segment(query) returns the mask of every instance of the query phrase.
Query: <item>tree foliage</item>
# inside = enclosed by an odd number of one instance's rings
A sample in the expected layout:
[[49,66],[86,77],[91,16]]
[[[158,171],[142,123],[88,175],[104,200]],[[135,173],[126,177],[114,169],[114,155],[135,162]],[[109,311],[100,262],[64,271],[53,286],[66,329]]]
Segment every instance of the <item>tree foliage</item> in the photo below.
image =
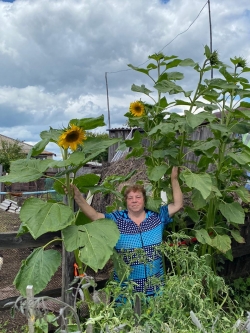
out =
[[8,172],[9,172],[10,168],[10,164],[12,160],[13,161],[27,157],[26,156],[26,155],[22,150],[22,148],[20,144],[20,141],[17,141],[13,143],[11,143],[6,140],[1,140],[0,159],[0,164],[4,165],[3,166],[3,171]]

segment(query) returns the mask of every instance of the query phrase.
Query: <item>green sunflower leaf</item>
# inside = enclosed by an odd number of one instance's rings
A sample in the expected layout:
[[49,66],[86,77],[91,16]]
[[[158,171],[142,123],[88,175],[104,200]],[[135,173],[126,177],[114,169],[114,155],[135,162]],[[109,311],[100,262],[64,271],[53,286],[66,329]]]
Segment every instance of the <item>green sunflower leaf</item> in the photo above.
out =
[[215,248],[219,250],[220,252],[224,253],[228,252],[231,248],[231,240],[229,236],[227,235],[219,235],[217,234],[211,241],[210,245]]
[[100,219],[85,225],[73,225],[68,227],[62,231],[62,233],[66,250],[70,252],[78,248],[80,249],[79,255],[79,259],[85,264],[90,267],[95,271],[102,269],[112,254],[113,253],[113,249],[117,242],[119,238],[120,234],[115,222],[109,219]]
[[74,215],[72,211],[69,207],[64,205],[60,203],[56,203],[46,202],[40,199],[36,198],[28,198],[24,203],[21,209],[20,214],[20,219],[28,229],[34,239],[36,239],[43,234],[48,232],[57,231],[65,228],[70,225],[73,219],[74,219]]
[[226,218],[229,223],[244,224],[245,220],[245,215],[244,210],[241,205],[237,202],[232,202],[234,203],[220,203],[219,208],[219,209],[224,217]]
[[50,139],[48,138],[43,140],[42,140],[33,146],[30,150],[27,156],[27,158],[31,158],[32,156],[36,156],[42,153],[47,145],[50,141]]
[[14,280],[14,284],[17,290],[19,290],[22,296],[26,296],[26,289],[27,285],[32,285],[35,295],[44,289],[61,264],[61,254],[54,250],[46,250],[46,251],[42,248],[37,248],[23,261],[20,269],[17,275]]
[[40,134],[40,136],[43,140],[47,140],[53,142],[57,142],[59,138],[59,137],[63,132],[63,130],[54,129],[50,127],[50,130],[46,131],[42,131]]
[[158,132],[158,131],[163,135],[168,134],[172,132],[174,132],[174,125],[171,123],[162,123],[160,124],[155,126],[148,134],[150,136]]
[[195,174],[189,171],[190,170],[186,170],[182,172],[180,176],[186,183],[189,188],[194,188],[198,190],[201,194],[203,198],[203,199],[207,199],[207,198],[210,194],[212,190],[212,180],[209,174],[206,173],[202,174]]
[[51,162],[51,160],[47,159],[46,160],[34,159],[22,159],[11,162],[10,171],[8,175],[0,177],[0,182],[9,182],[11,183],[24,182],[24,183],[37,180],[37,179],[41,178]]
[[241,236],[239,231],[237,230],[232,230],[230,231],[232,236],[238,243],[242,244],[246,243],[244,238]]
[[153,181],[157,181],[162,178],[162,177],[166,172],[168,167],[166,166],[168,165],[160,165],[152,168],[148,167],[147,172],[148,178]]
[[91,130],[96,128],[99,127],[105,126],[104,117],[104,115],[101,115],[101,116],[94,118],[89,118],[75,119],[71,119],[69,122],[70,125],[75,125],[82,128],[86,131],[87,130]]
[[205,229],[201,229],[199,230],[195,230],[195,234],[198,241],[202,244],[209,244],[210,246],[211,242],[211,238],[208,233]]
[[197,114],[194,114],[189,111],[186,111],[186,120],[188,125],[193,129],[203,123],[206,118],[207,120],[208,114],[205,112],[201,112]]
[[131,90],[137,92],[143,93],[149,96],[149,94],[153,91],[151,91],[145,87],[145,85],[138,86],[134,84],[131,86]]
[[78,177],[74,180],[74,183],[82,193],[88,193],[90,187],[92,187],[97,184],[101,177],[95,174],[86,174]]

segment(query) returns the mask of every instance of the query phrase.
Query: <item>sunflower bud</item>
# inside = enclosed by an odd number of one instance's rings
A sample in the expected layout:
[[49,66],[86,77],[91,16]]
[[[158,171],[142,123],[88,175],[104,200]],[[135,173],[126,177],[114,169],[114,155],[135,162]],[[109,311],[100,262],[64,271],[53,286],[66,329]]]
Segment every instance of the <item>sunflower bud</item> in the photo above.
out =
[[214,66],[219,64],[218,52],[217,51],[213,51],[215,52],[212,52],[209,58],[209,59],[211,66]]
[[241,57],[236,57],[234,58],[236,66],[236,67],[245,68],[247,64],[246,60]]

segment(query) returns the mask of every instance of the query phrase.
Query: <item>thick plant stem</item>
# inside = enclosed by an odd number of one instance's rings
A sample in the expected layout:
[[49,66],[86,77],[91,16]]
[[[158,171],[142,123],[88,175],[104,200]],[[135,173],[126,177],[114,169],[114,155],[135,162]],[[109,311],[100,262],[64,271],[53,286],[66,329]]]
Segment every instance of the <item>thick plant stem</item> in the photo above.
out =
[[[74,199],[72,191],[71,193],[70,182],[70,178],[69,174],[66,174],[65,177],[65,185],[67,189],[68,192],[67,203],[69,207],[73,212],[74,210]],[[79,275],[84,275],[83,264],[79,258],[79,249],[76,249],[74,252],[75,261],[76,261],[78,267],[78,271]],[[83,291],[86,302],[88,306],[92,301],[92,299],[90,293],[88,289],[84,288]],[[69,150],[65,149],[63,154],[63,158],[65,161],[68,157],[68,151]],[[71,223],[74,224],[74,222]]]
[[[211,231],[214,226],[215,220],[215,198],[212,198],[209,203],[207,214],[206,225],[206,229],[208,233]],[[203,244],[201,252],[201,255],[206,255],[204,254],[208,253],[212,255],[211,246],[207,244]]]
[[[204,62],[202,67],[200,71],[199,80],[193,99],[192,98],[191,103],[189,108],[189,112],[191,113],[195,104],[196,100],[200,97],[200,86],[203,78],[204,70],[206,66],[207,62],[207,58]],[[184,153],[184,149],[186,137],[186,132],[183,132],[182,137],[181,143],[180,147],[178,160],[180,165],[183,163],[181,163]]]

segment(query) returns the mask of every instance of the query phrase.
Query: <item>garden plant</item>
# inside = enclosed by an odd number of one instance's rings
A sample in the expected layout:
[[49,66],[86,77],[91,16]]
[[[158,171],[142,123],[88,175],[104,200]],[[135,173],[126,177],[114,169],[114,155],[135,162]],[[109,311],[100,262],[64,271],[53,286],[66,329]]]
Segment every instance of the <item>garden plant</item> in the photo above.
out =
[[[182,60],[175,56],[165,56],[161,54],[155,54],[148,57],[151,61],[146,68],[139,68],[129,65],[133,69],[146,75],[152,80],[153,90],[143,86],[132,85],[132,90],[146,95],[148,100],[152,100],[153,104],[139,100],[130,104],[130,111],[126,114],[129,125],[141,127],[144,132],[136,132],[133,139],[125,141],[126,146],[133,148],[129,156],[145,157],[148,177],[152,187],[152,194],[156,207],[160,205],[160,191],[168,191],[170,169],[173,164],[183,168],[179,176],[183,182],[182,191],[190,198],[189,203],[185,208],[186,221],[191,221],[192,227],[192,232],[201,244],[200,254],[210,254],[223,253],[227,258],[232,259],[231,244],[232,238],[241,243],[245,243],[239,232],[240,225],[245,223],[245,210],[242,206],[241,202],[248,204],[250,199],[249,191],[244,187],[244,174],[250,167],[250,149],[242,143],[241,135],[250,132],[250,104],[247,100],[250,96],[250,85],[244,74],[250,72],[245,60],[239,57],[231,58],[231,67],[221,62],[216,51],[211,53],[208,46],[205,46],[205,61],[200,65],[191,59]],[[185,66],[189,66],[197,73],[198,83],[194,90],[185,91],[176,81],[181,81],[184,77],[183,73],[173,70]],[[203,140],[192,135],[200,128],[206,128],[206,132],[211,133],[210,137]],[[183,107],[183,114],[179,114],[170,110],[174,107]],[[211,67],[218,77],[209,80]],[[146,150],[143,146],[143,138],[147,138],[149,145]]]
[[[129,65],[134,70],[146,75],[152,82],[151,87],[132,85],[132,91],[145,95],[145,100],[139,99],[131,103],[127,116],[129,126],[140,128],[131,140],[126,140],[120,145],[120,149],[132,148],[127,157],[144,158],[149,179],[147,208],[158,211],[161,201],[161,191],[166,192],[171,202],[171,193],[169,177],[172,166],[179,166],[183,192],[188,199],[188,204],[180,216],[175,216],[173,231],[183,227],[182,238],[196,237],[198,244],[191,248],[165,245],[161,248],[172,264],[172,269],[166,273],[166,286],[156,298],[147,299],[141,295],[134,295],[130,283],[122,291],[128,300],[122,307],[116,307],[114,301],[121,291],[121,286],[111,281],[104,290],[110,303],[95,300],[89,301],[90,318],[83,325],[93,325],[95,332],[242,332],[249,329],[242,319],[245,314],[230,298],[228,288],[216,272],[216,260],[220,254],[233,261],[231,245],[233,239],[240,243],[245,243],[240,233],[240,226],[244,224],[246,208],[250,200],[249,192],[244,186],[245,171],[250,169],[250,149],[242,143],[241,135],[250,132],[250,103],[246,101],[250,96],[250,84],[244,75],[250,72],[245,60],[239,57],[232,58],[230,67],[219,60],[217,52],[212,52],[205,46],[205,60],[201,65],[190,59],[180,59],[176,56],[166,56],[161,53],[149,56],[150,63],[144,69]],[[111,220],[103,219],[91,223],[79,212],[74,212],[73,197],[70,188],[71,181],[84,193],[113,193],[116,199],[110,210],[122,206],[122,194],[116,190],[117,184],[126,181],[131,175],[109,177],[99,184],[99,177],[95,175],[77,176],[78,169],[118,140],[110,139],[101,141],[87,137],[85,131],[104,125],[102,116],[98,118],[72,119],[65,129],[51,129],[41,133],[41,141],[33,147],[27,159],[12,162],[9,175],[0,178],[1,182],[28,182],[41,178],[50,166],[63,169],[55,177],[54,189],[60,194],[64,194],[65,185],[68,193],[67,202],[46,201],[35,198],[26,199],[19,216],[22,222],[20,233],[29,232],[35,238],[47,232],[61,230],[63,243],[67,251],[74,252],[81,275],[88,266],[96,271],[104,266],[112,254],[119,235],[116,225]],[[61,263],[60,253],[52,249],[46,250],[47,245],[35,250],[23,263],[14,283],[23,296],[27,284],[33,285],[35,293],[43,290]],[[62,161],[40,160],[34,159],[51,141],[62,148]],[[199,81],[194,90],[186,90],[175,82],[184,79],[184,74],[175,68],[187,68],[193,70]],[[201,127],[207,129],[211,136],[203,141],[192,135]],[[134,314],[135,296],[141,300],[141,313]],[[212,68],[217,78],[208,78]],[[174,112],[181,108],[183,113]],[[89,297],[85,291],[84,298]],[[148,144],[144,146],[144,138]]]
[[[86,224],[86,220],[82,213],[74,212],[74,202],[70,187],[71,182],[75,183],[83,193],[88,193],[88,189],[98,183],[99,177],[94,174],[89,174],[75,177],[78,170],[101,153],[108,147],[118,141],[118,139],[105,139],[101,141],[94,137],[88,139],[84,130],[90,130],[104,125],[103,116],[97,118],[71,119],[66,129],[51,129],[41,133],[41,140],[32,149],[27,159],[21,159],[12,162],[9,175],[1,177],[2,182],[29,182],[41,178],[49,168],[58,168],[62,170],[55,178],[54,187],[59,194],[65,194],[64,187],[66,187],[69,194],[67,204],[53,200],[45,200],[38,198],[30,198],[25,201],[20,212],[21,226],[18,234],[29,232],[34,239],[50,231],[62,231],[62,241],[67,251],[74,252],[79,274],[83,274],[87,265],[96,271],[104,266],[112,254],[114,246],[118,240],[119,234],[117,227],[111,220],[105,219]],[[53,249],[47,249],[56,239],[41,247],[34,250],[28,258],[23,262],[19,272],[14,281],[16,288],[25,296],[27,285],[33,285],[35,295],[44,289],[61,264],[61,256],[59,252]],[[34,159],[45,148],[50,141],[61,147],[62,161]],[[80,144],[84,146],[79,150],[77,149]]]
[[[115,281],[111,281],[101,290],[94,290],[93,299],[89,307],[89,316],[82,318],[77,316],[79,313],[78,309],[85,300],[83,292],[79,293],[81,297],[76,298],[73,307],[55,299],[54,303],[62,305],[59,314],[52,314],[46,307],[46,301],[54,300],[48,297],[35,298],[36,308],[35,333],[41,333],[48,332],[49,326],[55,327],[55,333],[70,332],[80,332],[102,333],[106,332],[135,333],[151,333],[155,332],[178,333],[196,333],[200,332],[231,333],[250,332],[250,321],[237,302],[233,301],[229,295],[230,291],[223,278],[216,275],[207,262],[206,257],[210,255],[199,256],[197,252],[198,247],[191,252],[187,246],[178,246],[183,234],[172,233],[168,242],[161,245],[159,249],[166,255],[170,264],[169,269],[166,273],[166,285],[160,289],[159,294],[155,297],[147,297],[142,293],[133,294],[133,287],[129,282],[123,287]],[[78,278],[73,282],[76,286],[73,290],[75,297],[81,289],[88,288],[90,284],[94,286],[92,277]],[[25,298],[21,297],[14,303],[14,309],[25,312],[28,306]],[[116,299],[121,293],[126,297],[126,302],[121,306],[116,306]],[[139,313],[135,312],[135,304],[139,299],[141,307]],[[213,288],[215,298],[211,301],[210,288]],[[65,310],[69,310],[73,317],[69,320]],[[64,323],[64,330],[59,326],[58,322]]]

